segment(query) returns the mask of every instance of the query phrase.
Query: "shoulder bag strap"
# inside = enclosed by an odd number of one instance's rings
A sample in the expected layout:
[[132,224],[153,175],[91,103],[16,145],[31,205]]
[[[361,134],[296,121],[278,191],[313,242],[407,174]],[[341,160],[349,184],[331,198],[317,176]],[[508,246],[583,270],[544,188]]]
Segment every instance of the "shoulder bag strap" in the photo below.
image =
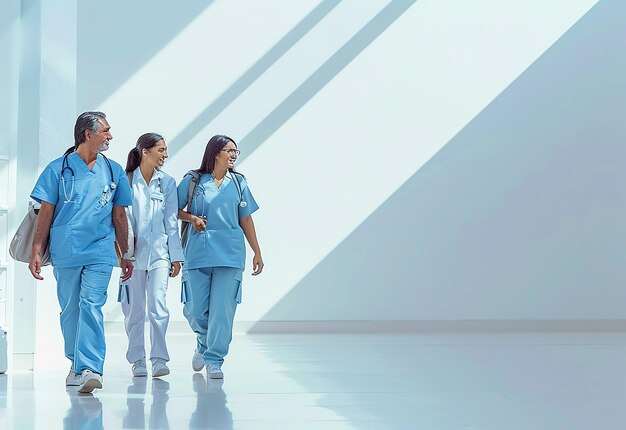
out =
[[193,198],[197,184],[198,183],[200,178],[200,174],[197,172],[192,170],[187,172],[188,173],[184,176],[191,175],[191,181],[189,185],[188,192],[187,206],[186,204],[187,213],[191,211],[191,206]]

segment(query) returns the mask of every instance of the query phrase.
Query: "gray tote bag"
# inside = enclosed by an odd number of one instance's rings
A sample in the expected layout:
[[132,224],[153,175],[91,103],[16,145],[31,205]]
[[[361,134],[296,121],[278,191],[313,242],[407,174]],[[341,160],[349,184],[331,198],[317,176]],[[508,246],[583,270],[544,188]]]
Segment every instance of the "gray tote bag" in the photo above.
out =
[[[34,239],[35,227],[38,211],[31,202],[27,214],[18,228],[11,242],[9,249],[9,253],[14,260],[22,262],[29,263],[30,259],[33,240]],[[42,257],[42,266],[49,265],[51,262],[49,246],[49,241],[45,246]]]

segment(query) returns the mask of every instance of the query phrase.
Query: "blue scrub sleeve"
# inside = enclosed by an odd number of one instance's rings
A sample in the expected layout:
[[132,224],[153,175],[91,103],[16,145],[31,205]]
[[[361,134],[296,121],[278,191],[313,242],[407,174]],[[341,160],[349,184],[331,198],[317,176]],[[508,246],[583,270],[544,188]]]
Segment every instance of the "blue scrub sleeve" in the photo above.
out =
[[186,175],[179,184],[177,188],[178,204],[178,209],[183,210],[187,204],[188,195],[189,187],[191,180],[191,175]]
[[245,180],[242,178],[240,182],[241,184],[243,200],[247,203],[246,207],[239,206],[239,218],[243,218],[250,215],[259,209],[259,207],[254,198]]
[[[31,198],[40,203],[45,202],[56,206],[59,198],[59,179],[60,174],[55,171],[49,164],[41,174],[38,179],[30,196]],[[66,183],[68,191],[71,187],[71,183],[67,184]]]
[[132,206],[132,193],[128,179],[128,178],[124,170],[118,164],[119,170],[119,174],[117,175],[116,186],[117,184],[116,191],[113,197],[113,206]]

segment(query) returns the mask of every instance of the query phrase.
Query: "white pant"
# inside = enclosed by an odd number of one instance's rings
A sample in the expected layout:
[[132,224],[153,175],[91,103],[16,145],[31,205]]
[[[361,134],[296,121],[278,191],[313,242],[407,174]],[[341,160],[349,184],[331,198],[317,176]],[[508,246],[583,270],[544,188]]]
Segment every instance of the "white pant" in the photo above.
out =
[[169,320],[169,312],[166,306],[166,297],[169,275],[169,267],[161,267],[149,271],[143,270],[134,270],[126,288],[122,285],[121,300],[122,311],[125,317],[125,326],[129,341],[126,357],[130,363],[146,358],[144,342],[144,325],[146,313],[146,296],[147,300],[148,315],[150,323],[150,338],[151,344],[150,359],[161,358],[170,361],[165,341],[165,335]]

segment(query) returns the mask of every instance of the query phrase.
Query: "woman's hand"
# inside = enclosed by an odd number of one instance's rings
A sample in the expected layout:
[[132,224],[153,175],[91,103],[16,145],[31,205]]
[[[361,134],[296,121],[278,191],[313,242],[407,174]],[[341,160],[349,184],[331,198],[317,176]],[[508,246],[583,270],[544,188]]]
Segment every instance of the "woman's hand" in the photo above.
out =
[[264,265],[262,258],[260,254],[255,254],[253,258],[253,271],[252,275],[254,276],[259,274],[262,272]]
[[239,224],[243,230],[244,234],[254,253],[253,262],[253,271],[252,275],[257,275],[261,273],[263,269],[264,265],[260,249],[257,238],[253,220],[251,215],[247,216],[239,219]]
[[181,263],[179,262],[172,262],[169,276],[171,277],[175,277],[179,274],[181,267]]
[[206,220],[196,216],[195,215],[191,223],[193,227],[196,232],[201,232],[206,230]]

